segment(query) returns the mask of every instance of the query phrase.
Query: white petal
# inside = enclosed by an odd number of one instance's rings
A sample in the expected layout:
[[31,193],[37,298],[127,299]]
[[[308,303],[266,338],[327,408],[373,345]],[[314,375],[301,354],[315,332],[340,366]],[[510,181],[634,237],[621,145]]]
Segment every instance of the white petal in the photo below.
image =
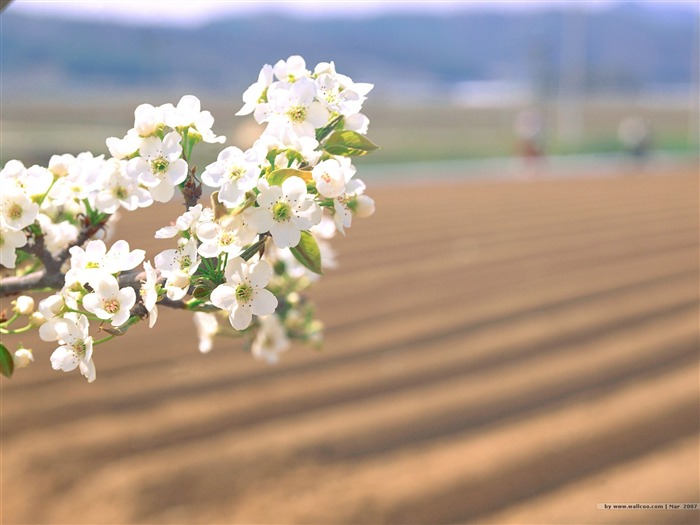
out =
[[165,226],[156,231],[155,238],[159,239],[170,238],[174,237],[179,233],[179,229],[174,226]]
[[283,194],[283,189],[278,186],[270,186],[269,188],[261,189],[260,193],[257,198],[257,201],[261,208],[271,208],[273,204],[282,198]]
[[162,181],[157,185],[149,188],[150,193],[152,197],[155,201],[164,203],[169,202],[172,198],[174,194],[174,186],[166,181]]
[[273,273],[273,269],[268,262],[264,260],[261,260],[256,263],[252,264],[248,276],[248,280],[252,286],[263,289],[266,286],[272,277]]
[[248,327],[252,320],[252,315],[251,308],[237,306],[231,313],[229,317],[230,322],[233,328],[237,330],[242,330]]
[[218,286],[211,292],[210,301],[217,307],[224,310],[230,311],[237,303],[235,292],[235,288],[227,284],[223,284]]
[[[83,299],[83,307],[89,312],[93,313],[97,315],[97,310],[101,309],[101,301],[97,293],[91,293],[86,295]],[[99,318],[104,318],[103,316]]]
[[124,309],[127,311],[131,310],[135,304],[136,300],[136,294],[134,289],[130,287],[126,287],[119,290],[117,294],[117,299],[120,304],[120,309]]
[[[162,153],[163,145],[161,141],[158,137],[151,136],[143,140],[139,149],[142,161],[143,161],[147,164],[149,160],[159,157]],[[128,163],[131,164],[131,161]],[[128,170],[128,164],[127,167]]]
[[277,298],[267,289],[261,289],[256,294],[250,306],[253,314],[258,315],[267,315],[274,312],[278,304]]
[[306,194],[306,183],[299,177],[293,176],[286,179],[282,184],[282,189],[287,201],[294,207]]
[[66,372],[74,370],[80,364],[80,359],[71,346],[64,345],[55,349],[50,358],[53,370],[61,370]]
[[148,315],[149,327],[150,328],[152,328],[156,323],[158,315],[158,310],[157,306],[153,306]]
[[118,327],[124,324],[128,320],[130,316],[130,312],[128,308],[120,308],[120,310],[115,314],[111,320],[111,324],[115,327]]
[[274,222],[270,230],[275,245],[280,248],[294,247],[300,242],[301,234],[298,227],[290,221],[285,222]]
[[82,375],[86,377],[89,383],[95,381],[96,377],[96,371],[94,363],[91,359],[88,361],[82,361],[78,364],[80,364],[80,371]]
[[182,159],[177,159],[169,164],[168,169],[166,173],[167,178],[170,183],[174,185],[179,184],[185,180],[187,176],[188,166],[186,162]]
[[269,231],[275,221],[272,217],[271,213],[265,208],[248,208],[244,213],[244,219],[247,225],[258,233],[264,233]]

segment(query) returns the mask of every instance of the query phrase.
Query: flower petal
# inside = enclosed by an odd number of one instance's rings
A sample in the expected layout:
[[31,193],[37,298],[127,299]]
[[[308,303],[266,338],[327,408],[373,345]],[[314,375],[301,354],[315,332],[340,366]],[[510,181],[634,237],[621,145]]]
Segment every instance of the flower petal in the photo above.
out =
[[251,310],[254,315],[267,315],[273,313],[277,307],[278,301],[276,297],[268,289],[262,289],[257,292],[254,299],[251,303]]
[[224,310],[230,311],[237,303],[235,292],[235,288],[227,284],[223,284],[218,286],[211,292],[210,301],[217,307]]
[[74,370],[80,364],[80,359],[71,346],[63,345],[55,349],[50,358],[53,370],[61,370],[67,372]]
[[248,280],[253,287],[264,288],[268,283],[272,277],[273,273],[273,269],[268,262],[263,259],[252,265],[248,275]]
[[277,247],[282,248],[294,247],[300,242],[301,236],[300,230],[291,221],[281,222],[274,222],[270,230],[274,243]]
[[237,306],[231,313],[229,317],[230,322],[233,328],[237,330],[242,330],[248,327],[252,320],[252,315],[251,308],[245,307]]

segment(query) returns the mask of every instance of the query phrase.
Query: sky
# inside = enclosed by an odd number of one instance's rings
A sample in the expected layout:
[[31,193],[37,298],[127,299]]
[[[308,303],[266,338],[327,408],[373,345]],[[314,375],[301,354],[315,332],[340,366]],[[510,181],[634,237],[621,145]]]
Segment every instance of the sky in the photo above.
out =
[[[535,9],[557,5],[571,6],[575,4],[593,9],[608,7],[616,2],[608,0],[550,0],[532,1],[520,0],[498,1],[457,0],[435,1],[392,1],[370,0],[338,1],[300,1],[182,0],[89,0],[14,0],[7,9],[18,13],[47,14],[132,24],[194,26],[203,24],[222,16],[242,15],[264,12],[276,12],[305,18],[338,15],[360,17],[383,13],[412,12],[439,13],[468,9]],[[671,2],[651,0],[647,3],[667,4]],[[686,3],[698,3],[693,0]]]

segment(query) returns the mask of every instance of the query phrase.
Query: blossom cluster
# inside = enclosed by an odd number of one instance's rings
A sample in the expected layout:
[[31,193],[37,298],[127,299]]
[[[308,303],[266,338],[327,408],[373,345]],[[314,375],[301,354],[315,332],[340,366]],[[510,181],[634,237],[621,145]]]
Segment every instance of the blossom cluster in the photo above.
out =
[[[0,320],[0,333],[17,333],[38,326],[41,339],[58,344],[50,359],[54,369],[68,371],[78,368],[89,381],[95,380],[94,346],[125,334],[130,326],[146,318],[152,328],[157,322],[159,304],[193,311],[201,352],[211,351],[214,335],[244,336],[254,356],[274,363],[293,339],[320,342],[322,326],[302,292],[336,261],[328,240],[351,226],[353,216],[366,217],[374,212],[374,201],[365,194],[366,185],[357,177],[351,158],[377,149],[365,136],[369,121],[360,111],[372,84],[358,83],[336,72],[334,63],[320,63],[310,71],[302,57],[293,56],[262,68],[257,81],[245,91],[239,116],[252,114],[265,130],[248,150],[228,145],[199,175],[189,161],[194,146],[200,142],[224,144],[225,138],[212,132],[214,119],[193,95],[184,96],[177,104],[139,105],[134,112],[134,125],[122,138],[112,137],[105,141],[111,157],[88,154],[52,156],[47,168],[9,161],[0,172],[0,265],[15,272],[15,283],[36,276],[40,284],[52,283],[58,291],[39,303],[37,312],[27,306],[28,295],[16,299],[13,317]],[[108,247],[105,241],[119,210],[130,211],[173,199],[179,187],[186,201],[186,212],[155,232],[155,238],[174,242],[147,261],[145,250],[131,249],[126,240],[118,240]],[[3,373],[32,362],[31,350],[20,348],[8,362],[8,350],[2,345]],[[29,316],[26,328],[13,329],[10,325],[23,315]],[[197,202],[203,185],[211,193],[208,205]],[[58,287],[48,273],[57,271],[63,278]],[[93,338],[95,324],[105,337]]]

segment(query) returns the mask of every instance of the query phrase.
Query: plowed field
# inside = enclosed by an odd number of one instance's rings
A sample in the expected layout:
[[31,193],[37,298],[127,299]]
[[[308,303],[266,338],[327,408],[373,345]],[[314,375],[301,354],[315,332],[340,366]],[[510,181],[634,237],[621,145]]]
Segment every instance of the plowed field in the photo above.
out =
[[[51,371],[49,344],[31,341],[37,362],[2,384],[2,524],[266,523],[351,524],[517,523],[522,524],[627,523],[699,523],[699,511],[597,510],[597,503],[699,502],[698,174],[692,170],[569,179],[373,186],[378,212],[370,219],[356,220],[345,239],[336,239],[340,267],[329,271],[312,292],[328,334],[323,351],[296,346],[274,367],[253,360],[235,340],[219,340],[211,354],[199,355],[193,325],[187,314],[162,308],[155,329],[138,326],[127,336],[96,349],[97,381],[90,385],[80,375]],[[167,214],[157,206],[123,220],[119,230],[132,246],[148,247],[148,258],[171,245],[151,238]]]

